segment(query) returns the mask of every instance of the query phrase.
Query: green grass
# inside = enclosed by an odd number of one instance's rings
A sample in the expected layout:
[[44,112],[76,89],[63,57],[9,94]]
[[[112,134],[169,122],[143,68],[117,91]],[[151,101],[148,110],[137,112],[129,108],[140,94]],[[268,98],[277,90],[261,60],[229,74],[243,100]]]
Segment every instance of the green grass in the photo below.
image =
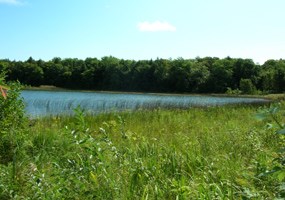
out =
[[258,108],[251,106],[227,106],[210,108],[193,108],[186,110],[163,110],[159,109],[130,112],[101,114],[96,116],[86,116],[78,109],[74,117],[59,116],[34,119],[26,130],[21,139],[17,154],[16,177],[11,179],[12,164],[0,165],[0,199],[274,199],[277,195],[278,180],[274,177],[268,176],[264,177],[259,175],[271,167],[274,155],[280,144],[274,132],[275,128],[268,129],[265,122],[258,121],[253,117]]

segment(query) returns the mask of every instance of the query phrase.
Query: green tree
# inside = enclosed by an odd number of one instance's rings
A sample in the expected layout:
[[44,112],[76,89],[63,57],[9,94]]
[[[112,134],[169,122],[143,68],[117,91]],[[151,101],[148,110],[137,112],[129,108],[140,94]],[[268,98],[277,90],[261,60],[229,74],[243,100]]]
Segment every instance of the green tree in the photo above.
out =
[[191,68],[192,62],[189,60],[187,61],[182,58],[180,58],[171,62],[171,66],[169,70],[168,80],[168,87],[171,92],[191,92],[190,83]]
[[285,91],[285,61],[283,60],[268,60],[261,66],[261,70],[259,80],[260,87],[263,91],[274,92],[281,92]]
[[274,87],[276,92],[284,92],[285,90],[285,65],[282,65],[284,66],[280,66],[275,72],[274,77]]
[[205,90],[206,85],[209,80],[210,76],[210,72],[207,66],[206,66],[202,63],[193,63],[192,67],[191,68],[190,73],[189,88],[190,88],[192,92],[204,92]]
[[224,60],[216,60],[210,68],[210,75],[209,80],[207,84],[207,92],[211,92],[224,93],[227,89],[229,87],[233,87],[233,78],[232,80],[233,72],[233,63],[232,61],[227,59],[222,59]]
[[237,88],[239,83],[241,79],[250,79],[254,85],[257,85],[259,75],[260,71],[260,67],[256,65],[255,64],[251,59],[236,59],[235,61],[234,59],[233,72],[233,79],[235,84],[234,87]]
[[254,94],[256,92],[256,88],[255,87],[250,79],[241,79],[240,82],[240,91],[241,89],[242,93],[247,94]]
[[14,80],[14,81],[18,80],[23,84],[31,85],[33,86],[37,86],[41,85],[43,80],[44,74],[43,69],[33,62],[12,62],[8,69],[7,68],[8,73],[7,74],[8,76],[8,80]]

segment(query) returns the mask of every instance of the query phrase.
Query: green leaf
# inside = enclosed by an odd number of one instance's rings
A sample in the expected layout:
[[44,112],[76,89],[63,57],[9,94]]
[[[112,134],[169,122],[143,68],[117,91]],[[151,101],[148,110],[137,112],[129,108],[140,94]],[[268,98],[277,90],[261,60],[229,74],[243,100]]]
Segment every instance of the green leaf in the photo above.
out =
[[255,117],[256,119],[261,121],[266,119],[267,117],[268,119],[268,113],[257,113],[259,114],[255,114]]
[[279,153],[284,153],[285,152],[285,148],[281,148],[278,152]]
[[279,110],[279,108],[277,107],[273,107],[269,109],[269,112],[272,114],[276,114]]
[[282,130],[277,131],[278,134],[285,134],[285,129],[280,129]]
[[285,172],[283,171],[281,171],[278,175],[277,177],[279,181],[283,181],[285,177]]

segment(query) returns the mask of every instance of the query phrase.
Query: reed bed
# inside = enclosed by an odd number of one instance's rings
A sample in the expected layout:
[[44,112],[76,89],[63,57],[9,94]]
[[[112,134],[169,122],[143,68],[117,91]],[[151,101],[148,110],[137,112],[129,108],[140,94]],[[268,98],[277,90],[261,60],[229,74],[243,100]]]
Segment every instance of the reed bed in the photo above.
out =
[[97,115],[88,115],[79,108],[75,109],[75,116],[59,116],[36,118],[30,120],[30,126],[26,128],[19,143],[15,173],[15,177],[11,179],[12,164],[0,165],[0,199],[273,199],[278,197],[277,191],[280,184],[276,178],[271,176],[263,177],[259,175],[272,165],[274,154],[280,145],[274,129],[266,127],[266,123],[255,119],[254,115],[260,107],[248,105],[183,109],[159,109],[128,111],[117,113],[104,113]]

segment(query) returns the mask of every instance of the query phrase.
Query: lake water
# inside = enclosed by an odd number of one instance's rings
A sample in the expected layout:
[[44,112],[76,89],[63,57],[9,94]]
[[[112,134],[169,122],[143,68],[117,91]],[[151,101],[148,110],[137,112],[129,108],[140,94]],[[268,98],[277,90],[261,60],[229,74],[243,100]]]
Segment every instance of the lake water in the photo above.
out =
[[104,112],[130,110],[134,110],[142,108],[148,109],[149,108],[186,108],[200,106],[215,106],[229,104],[252,103],[265,103],[269,100],[254,98],[219,97],[213,96],[179,95],[140,94],[124,93],[91,92],[58,91],[41,91],[25,90],[20,94],[24,99],[26,106],[26,110],[29,115],[34,116],[54,115],[63,114],[72,114],[74,109],[79,105],[88,113],[92,113],[94,114]]

